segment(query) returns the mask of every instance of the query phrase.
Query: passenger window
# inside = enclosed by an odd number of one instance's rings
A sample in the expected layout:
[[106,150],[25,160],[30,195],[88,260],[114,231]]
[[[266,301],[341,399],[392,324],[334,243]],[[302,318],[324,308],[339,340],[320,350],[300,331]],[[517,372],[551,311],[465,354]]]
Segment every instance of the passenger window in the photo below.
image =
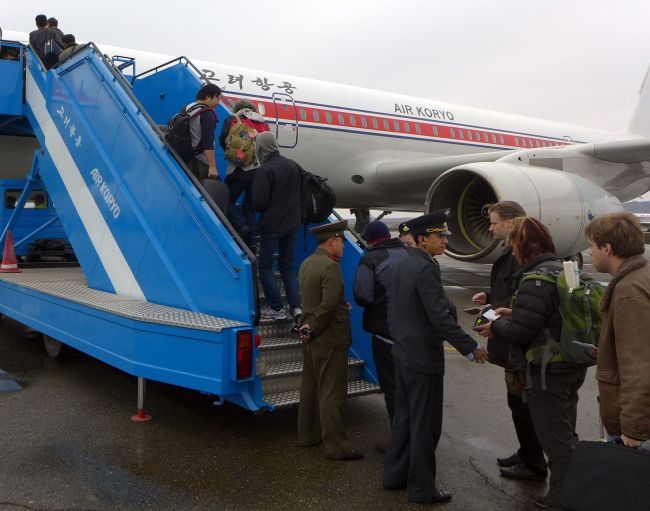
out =
[[485,143],[489,143],[489,140],[488,135],[485,131],[483,134],[483,139]]
[[400,130],[399,122],[396,120],[394,120],[393,125],[394,127],[394,131],[399,132]]
[[493,132],[491,135],[492,143],[496,144],[497,142],[496,136]]
[[387,130],[387,132],[390,128],[388,120],[384,119],[383,120],[383,124],[384,130]]
[[304,108],[300,108],[300,116],[303,121],[305,121],[307,118],[307,113],[305,109]]
[[404,131],[408,133],[410,133],[411,129],[410,128],[410,124],[408,122],[404,122]]
[[452,128],[450,128],[450,133],[452,138],[456,138],[455,130]]
[[[46,193],[37,189],[36,191],[32,191],[24,207],[26,209],[47,209],[48,205],[48,197]],[[22,190],[7,190],[5,193],[4,207],[7,209],[15,209],[15,206],[22,193]]]
[[351,126],[355,126],[355,128],[357,124],[356,117],[354,115],[350,115],[349,117]]
[[343,114],[339,113],[337,117],[338,117],[338,123],[342,125],[346,124],[345,123],[345,120]]
[[437,126],[434,126],[433,129],[434,136],[438,137],[439,136],[439,132]]
[[464,134],[462,129],[460,129],[458,130],[459,138],[461,139],[465,139]]
[[259,114],[263,116],[265,115],[265,107],[263,103],[259,102],[258,104],[257,102],[257,109]]
[[518,137],[514,137],[514,144],[518,146],[519,146],[519,141]]
[[481,134],[480,132],[476,132],[475,134],[475,138],[479,143],[481,140]]
[[368,126],[367,120],[366,117],[362,116],[361,117],[361,124],[363,128],[367,128]]
[[498,136],[499,142],[502,145],[506,144],[505,143],[504,138],[503,136],[499,134]]
[[473,134],[469,131],[466,132],[466,133],[468,140],[473,140],[472,135]]
[[372,118],[372,125],[374,129],[378,129],[379,128],[378,124],[378,120],[376,118]]
[[421,134],[422,130],[421,131],[421,127],[419,123],[415,123],[415,130],[417,134]]
[[312,114],[314,122],[319,122],[320,120],[320,116],[318,111],[317,110],[313,110]]
[[333,119],[331,114],[328,110],[326,113],[326,119],[327,123],[332,123],[333,121]]

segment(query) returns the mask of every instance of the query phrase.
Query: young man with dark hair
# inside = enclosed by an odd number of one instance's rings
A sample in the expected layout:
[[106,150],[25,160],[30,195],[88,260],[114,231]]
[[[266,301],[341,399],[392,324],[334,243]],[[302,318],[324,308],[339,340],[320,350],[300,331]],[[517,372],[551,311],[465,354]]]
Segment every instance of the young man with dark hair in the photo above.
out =
[[58,27],[58,21],[55,17],[50,17],[47,21],[47,27],[55,33],[57,34],[58,38],[62,40],[64,35],[62,31]]
[[65,34],[62,39],[64,44],[64,49],[59,56],[59,61],[63,61],[75,52],[80,46],[76,42],[75,36],[71,34]]
[[[190,169],[199,180],[209,177],[218,179],[214,150],[215,136],[216,127],[218,120],[215,108],[220,104],[222,91],[217,85],[210,83],[201,87],[197,93],[195,102],[191,103],[185,107],[185,112],[191,116],[190,123],[190,130],[192,142],[192,147],[196,148],[197,153],[189,164]],[[192,116],[196,111],[202,109],[199,114]]]
[[42,14],[36,16],[35,21],[37,28],[29,34],[29,43],[41,60],[45,57],[45,43],[52,38],[62,49],[63,43],[59,34],[48,27],[48,20],[46,16]]
[[597,271],[611,274],[613,278],[610,282],[601,302],[601,308],[604,313],[598,351],[596,377],[599,390],[601,419],[608,433],[613,436],[619,436],[626,446],[637,448],[650,439],[650,346],[647,320],[650,316],[650,265],[644,255],[645,250],[644,235],[638,218],[630,213],[623,212],[604,215],[596,218],[587,226],[586,235],[589,242],[592,261]]
[[[535,480],[546,480],[547,466],[542,448],[536,435],[528,405],[515,383],[514,372],[517,368],[512,366],[515,360],[521,361],[524,357],[513,357],[508,365],[511,350],[519,350],[497,336],[491,336],[488,340],[488,361],[505,368],[507,392],[507,402],[510,409],[520,447],[515,453],[508,457],[497,459],[501,475],[512,479]],[[515,218],[527,216],[521,204],[511,201],[504,201],[491,205],[488,211],[490,219],[490,231],[495,239],[503,242],[503,251],[492,267],[489,291],[475,294],[472,301],[480,306],[490,303],[493,309],[501,307],[510,307],[512,298],[517,288],[520,266],[512,253],[512,248],[509,244],[509,237],[513,229]]]

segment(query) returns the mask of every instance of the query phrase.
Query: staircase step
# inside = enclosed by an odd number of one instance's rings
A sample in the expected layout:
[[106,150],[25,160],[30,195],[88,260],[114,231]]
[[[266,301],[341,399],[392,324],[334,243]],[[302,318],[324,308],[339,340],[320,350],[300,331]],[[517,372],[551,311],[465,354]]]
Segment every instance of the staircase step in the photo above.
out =
[[[267,403],[279,408],[291,406],[297,404],[299,401],[299,390],[292,390],[290,391],[281,392],[270,394],[265,394],[264,399]],[[380,392],[380,387],[366,380],[360,380],[348,381],[348,397],[353,397]]]
[[[293,360],[289,361],[276,363],[265,363],[263,367],[262,384],[262,390],[263,394],[272,394],[299,389],[302,381],[302,360]],[[348,381],[361,380],[364,364],[363,360],[348,357]]]
[[263,359],[266,366],[283,362],[298,361],[302,360],[302,347],[297,335],[293,334],[292,336],[275,337],[263,339],[260,348],[260,359]]
[[287,318],[283,320],[277,320],[261,319],[257,328],[258,333],[262,339],[277,337],[286,337],[290,336],[293,323],[292,319]]

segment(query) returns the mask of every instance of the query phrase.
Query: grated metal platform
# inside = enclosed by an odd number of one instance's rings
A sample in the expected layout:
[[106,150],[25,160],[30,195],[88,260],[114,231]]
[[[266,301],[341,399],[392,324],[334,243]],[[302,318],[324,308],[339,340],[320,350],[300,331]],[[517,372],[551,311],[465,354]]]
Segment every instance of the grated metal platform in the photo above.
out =
[[180,309],[134,299],[88,288],[82,272],[80,268],[58,268],[56,269],[26,269],[21,273],[0,273],[0,280],[15,285],[30,289],[51,296],[126,318],[143,322],[218,332],[225,328],[247,326],[243,323],[200,313],[196,313]]
[[[268,403],[278,408],[290,406],[297,404],[299,401],[300,394],[299,390],[292,390],[290,391],[264,395],[264,400]],[[348,381],[348,390],[347,395],[350,397],[370,394],[379,392],[379,386],[365,380]]]

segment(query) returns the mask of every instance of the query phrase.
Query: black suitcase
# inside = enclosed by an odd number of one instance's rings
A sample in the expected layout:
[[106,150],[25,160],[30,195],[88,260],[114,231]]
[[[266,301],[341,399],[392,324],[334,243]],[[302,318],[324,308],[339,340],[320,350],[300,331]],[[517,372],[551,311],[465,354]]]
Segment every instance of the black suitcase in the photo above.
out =
[[227,214],[229,199],[229,189],[227,185],[221,181],[213,178],[206,178],[201,181],[201,183],[211,198],[224,214]]
[[578,511],[650,511],[650,451],[638,449],[602,442],[593,442],[580,441],[573,453],[563,486],[561,500],[562,505],[571,510]]

